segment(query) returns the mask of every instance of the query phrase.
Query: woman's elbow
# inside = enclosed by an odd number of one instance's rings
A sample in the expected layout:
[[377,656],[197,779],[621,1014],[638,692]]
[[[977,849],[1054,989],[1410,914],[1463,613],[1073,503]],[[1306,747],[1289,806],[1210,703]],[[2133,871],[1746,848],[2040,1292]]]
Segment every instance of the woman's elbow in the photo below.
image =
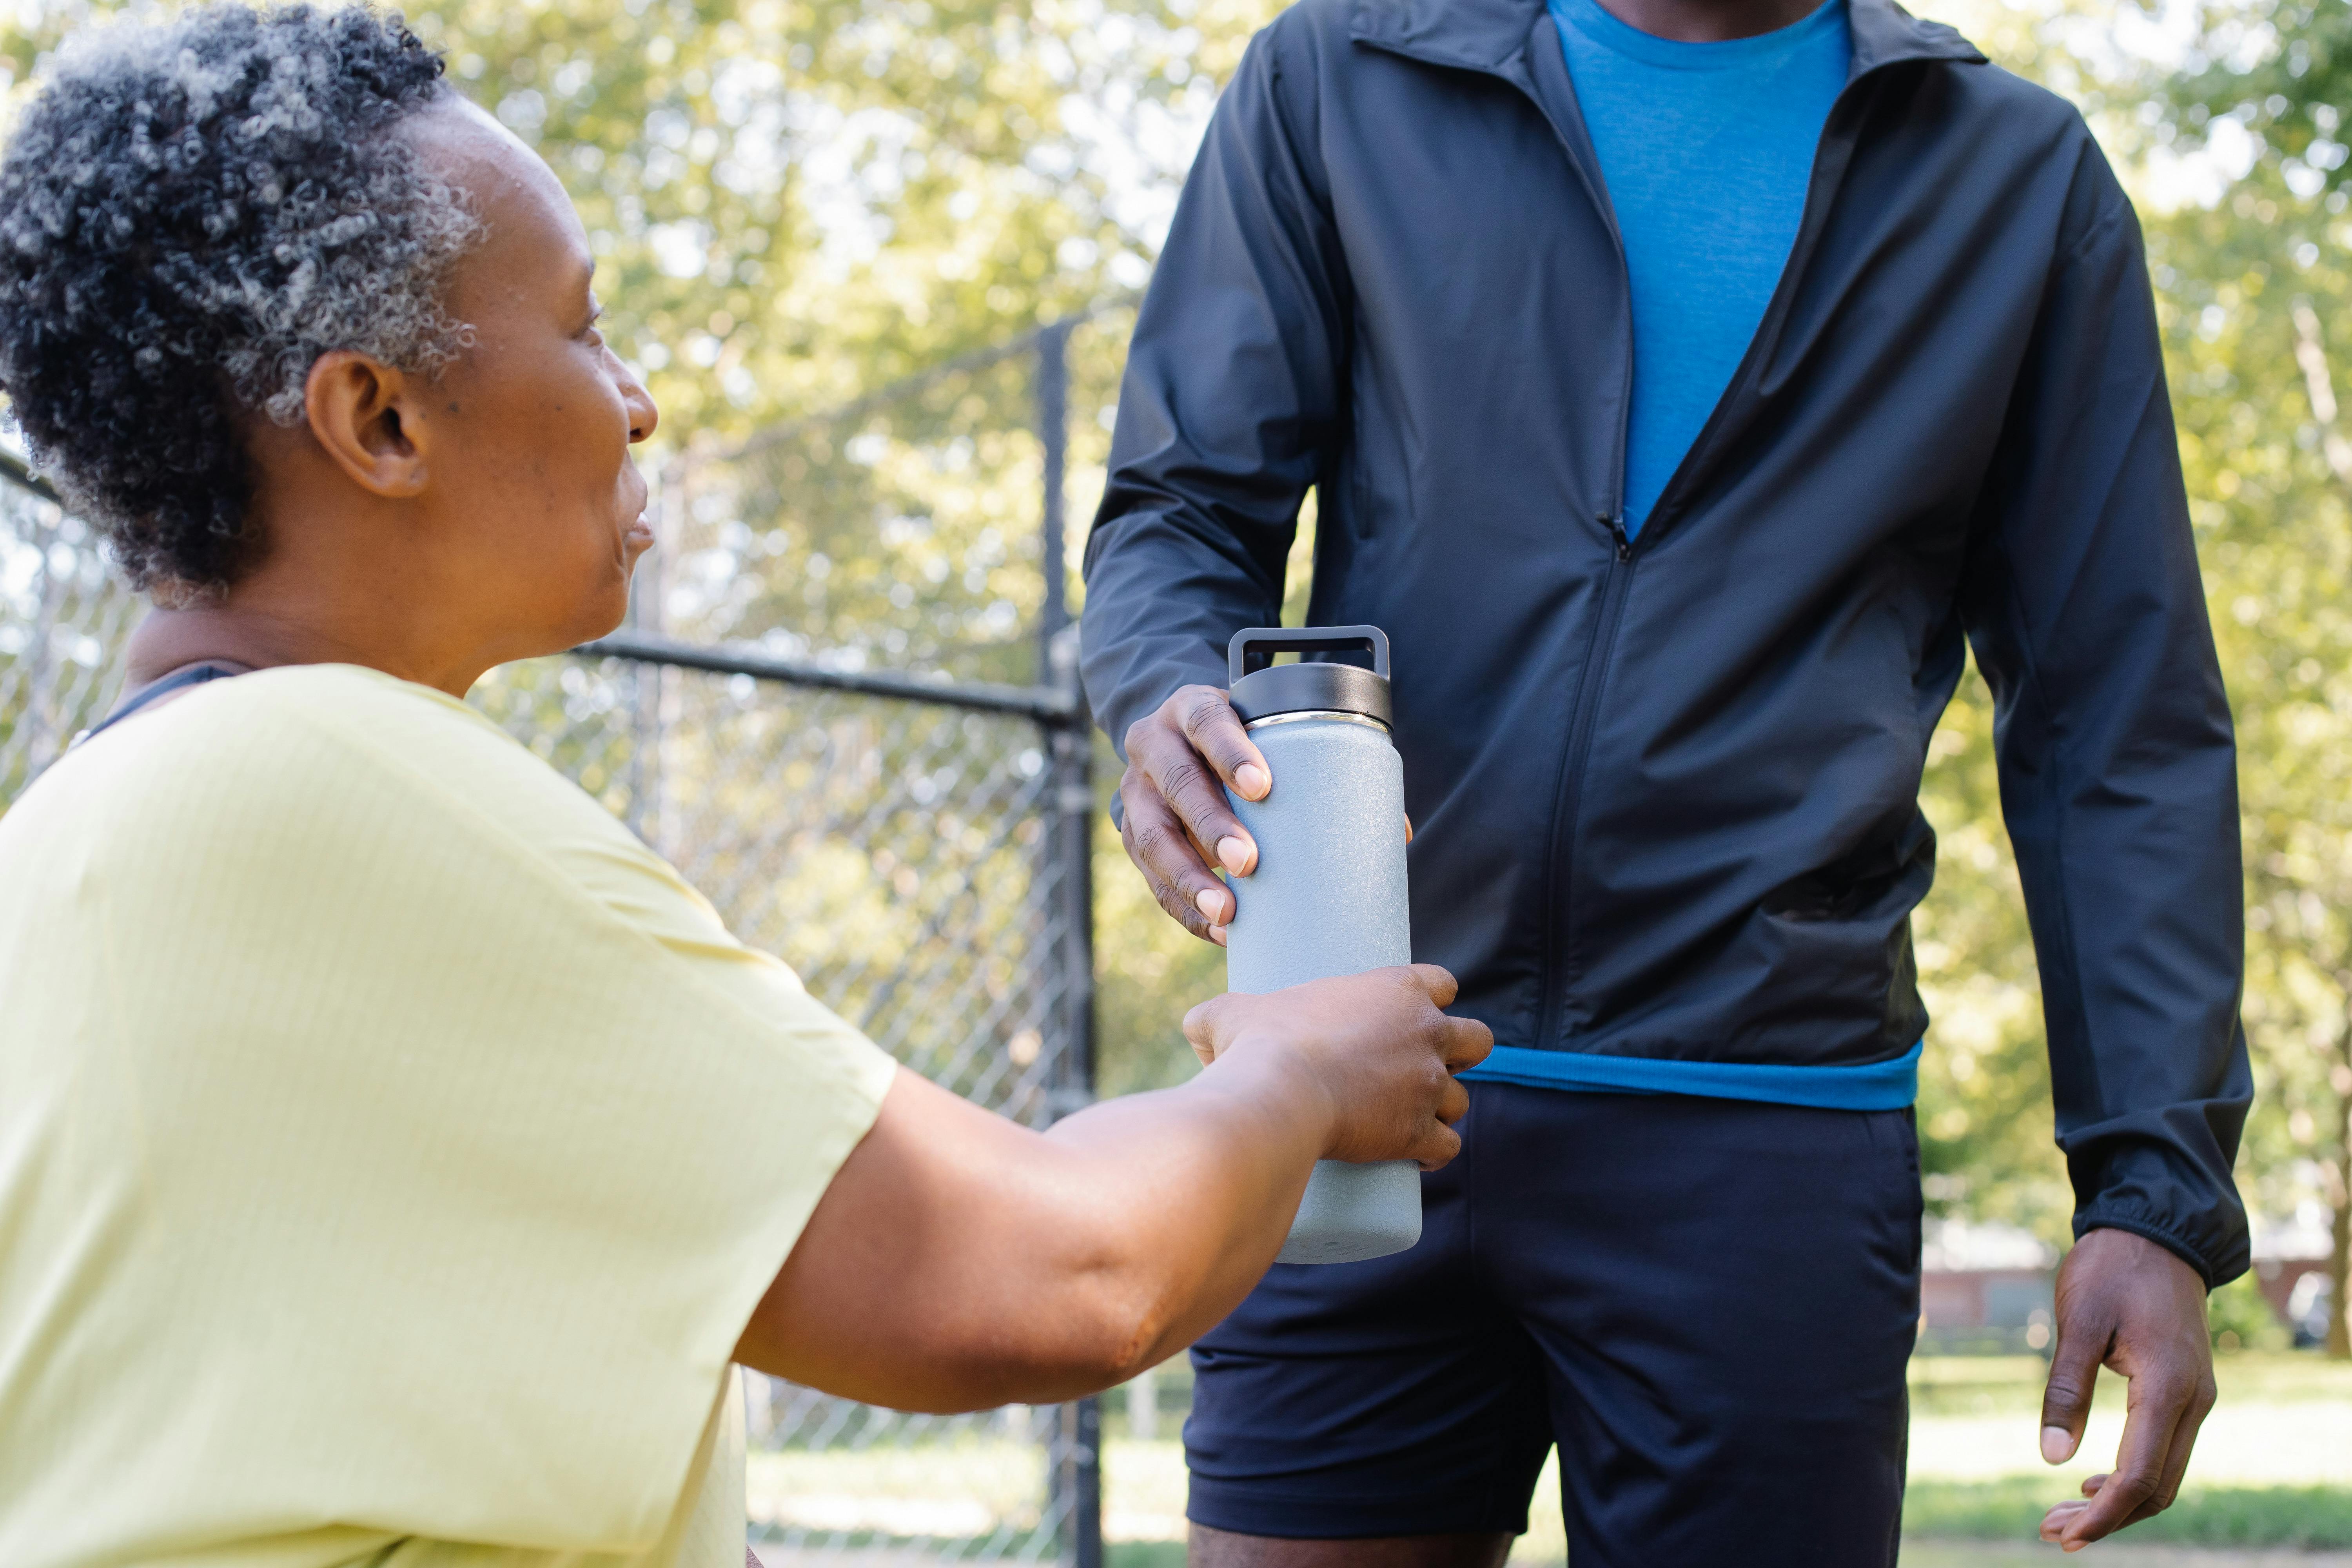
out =
[[1005,1380],[1005,1390],[989,1403],[1052,1403],[1096,1394],[1125,1383],[1176,1348],[1165,1345],[1173,1319],[1164,1282],[1149,1268],[1102,1267],[1087,1270],[1045,1293],[1060,1297],[1056,1310],[1042,1310],[1042,1300],[1014,1306],[1011,1315],[1022,1325],[1013,1336],[997,1337],[982,1355],[992,1360]]

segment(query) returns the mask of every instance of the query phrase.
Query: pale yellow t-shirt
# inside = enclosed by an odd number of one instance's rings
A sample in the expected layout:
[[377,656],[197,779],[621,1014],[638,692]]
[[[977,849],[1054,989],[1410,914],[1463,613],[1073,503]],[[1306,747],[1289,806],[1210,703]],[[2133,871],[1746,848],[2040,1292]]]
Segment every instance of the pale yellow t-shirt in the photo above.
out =
[[125,1568],[129,1565],[740,1568],[744,1527],[740,1414],[728,1362],[735,1342],[835,1172],[871,1124],[895,1070],[890,1058],[809,996],[783,963],[742,947],[674,870],[577,789],[467,707],[427,689],[348,666],[269,669],[206,686],[106,731],[64,758],[0,819],[0,1564],[14,1568]]

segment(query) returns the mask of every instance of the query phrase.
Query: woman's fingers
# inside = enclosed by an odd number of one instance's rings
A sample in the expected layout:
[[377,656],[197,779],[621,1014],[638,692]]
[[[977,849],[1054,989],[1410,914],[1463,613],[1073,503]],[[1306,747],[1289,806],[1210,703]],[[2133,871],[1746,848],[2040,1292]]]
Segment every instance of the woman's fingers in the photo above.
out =
[[1478,1065],[1487,1058],[1493,1047],[1493,1036],[1490,1027],[1475,1019],[1448,1017],[1445,1022],[1445,1044],[1441,1054],[1449,1072],[1457,1073]]
[[1423,986],[1432,1003],[1441,1008],[1451,1004],[1458,994],[1458,984],[1452,973],[1441,966],[1426,963],[1409,965],[1411,973]]
[[1412,1159],[1424,1173],[1440,1169],[1458,1155],[1462,1145],[1460,1135],[1451,1126],[1439,1122],[1432,1125],[1407,1157]]

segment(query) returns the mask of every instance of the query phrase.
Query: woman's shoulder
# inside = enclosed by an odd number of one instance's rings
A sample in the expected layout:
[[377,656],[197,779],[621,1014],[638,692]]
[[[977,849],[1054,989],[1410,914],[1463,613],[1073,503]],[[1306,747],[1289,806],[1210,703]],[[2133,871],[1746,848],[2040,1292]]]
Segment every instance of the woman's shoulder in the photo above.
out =
[[376,906],[398,895],[424,920],[453,900],[600,912],[660,942],[735,950],[718,913],[667,862],[581,787],[468,705],[432,689],[352,666],[308,666],[268,669],[207,684],[96,736],[62,760],[0,818],[0,879],[63,897],[75,886],[104,886],[111,898],[190,908],[237,901],[259,888],[279,900],[363,895]]

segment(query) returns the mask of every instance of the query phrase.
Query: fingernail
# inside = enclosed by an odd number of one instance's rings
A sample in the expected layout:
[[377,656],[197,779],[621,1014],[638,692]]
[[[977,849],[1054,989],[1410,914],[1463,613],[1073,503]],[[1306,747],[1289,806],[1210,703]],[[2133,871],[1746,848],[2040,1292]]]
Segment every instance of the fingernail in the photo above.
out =
[[2074,1445],[2072,1436],[2065,1429],[2053,1426],[2042,1427],[2041,1435],[2041,1448],[2045,1462],[2053,1465],[2064,1462],[2071,1455]]
[[1213,923],[1223,915],[1224,894],[1221,889],[1204,888],[1196,893],[1195,903],[1201,913]]
[[1253,763],[1244,763],[1236,769],[1234,777],[1237,787],[1244,797],[1254,801],[1262,798],[1270,788],[1270,777],[1264,769]]
[[1216,944],[1223,947],[1227,945],[1227,928],[1223,925],[1213,925],[1209,931],[1210,939]]
[[1216,848],[1219,860],[1228,872],[1236,876],[1244,875],[1249,862],[1250,846],[1242,838],[1229,836],[1219,840]]

